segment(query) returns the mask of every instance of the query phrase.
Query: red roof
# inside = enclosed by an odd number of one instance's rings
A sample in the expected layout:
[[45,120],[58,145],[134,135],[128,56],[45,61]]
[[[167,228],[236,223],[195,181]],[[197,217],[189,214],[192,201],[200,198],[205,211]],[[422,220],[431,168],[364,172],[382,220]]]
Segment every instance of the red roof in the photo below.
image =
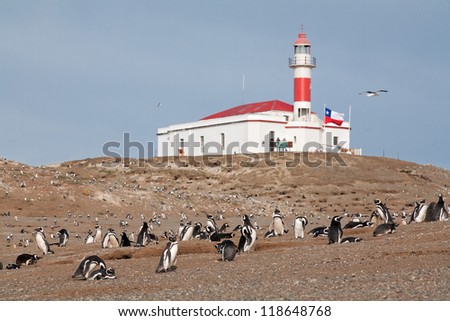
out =
[[302,33],[298,34],[298,37],[294,44],[295,45],[302,45],[300,44],[310,45],[310,43],[308,39],[307,38],[305,33]]
[[258,113],[270,111],[276,111],[293,112],[293,106],[284,102],[277,100],[272,100],[270,101],[266,101],[248,104],[242,105],[225,110],[208,116],[201,119],[202,120],[212,119],[232,116],[248,114],[254,113]]

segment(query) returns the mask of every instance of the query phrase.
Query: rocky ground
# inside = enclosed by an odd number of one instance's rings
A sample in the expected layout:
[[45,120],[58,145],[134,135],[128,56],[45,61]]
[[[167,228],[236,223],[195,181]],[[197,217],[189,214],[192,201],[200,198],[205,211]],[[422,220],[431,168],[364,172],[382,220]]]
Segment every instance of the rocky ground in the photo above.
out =
[[[450,273],[449,221],[402,225],[402,213],[411,213],[413,201],[424,199],[436,202],[439,192],[449,199],[450,172],[436,167],[383,158],[342,155],[342,159],[328,159],[322,154],[274,154],[260,156],[257,166],[244,156],[231,159],[214,158],[194,165],[192,160],[182,158],[183,164],[172,160],[160,167],[135,160],[89,159],[48,166],[33,167],[8,160],[0,162],[0,259],[4,267],[22,253],[39,254],[32,233],[35,228],[43,227],[50,243],[58,241],[49,237],[63,227],[69,231],[70,239],[66,247],[51,246],[55,254],[44,256],[36,265],[14,270],[1,270],[0,299],[5,300],[432,300],[450,300]],[[177,231],[182,213],[190,220],[206,224],[206,214],[214,214],[219,225],[226,222],[232,227],[240,223],[242,214],[249,214],[260,228],[254,252],[238,255],[233,262],[221,262],[212,242],[199,240],[180,242],[176,272],[156,274],[155,270],[166,241],[160,235],[169,230]],[[367,218],[375,208],[374,198],[382,199],[396,215],[398,226],[396,233],[379,237],[372,237],[373,227],[343,231],[345,236],[357,236],[363,238],[361,243],[329,245],[326,238],[306,235],[304,239],[294,239],[291,225],[296,215],[306,215],[309,221],[307,231],[321,225],[328,226],[332,215],[361,213]],[[84,244],[83,237],[99,223],[104,230],[112,226],[119,234],[124,228],[129,235],[152,217],[159,217],[162,225],[153,224],[153,232],[160,237],[158,244],[150,244],[144,248],[101,249],[100,244]],[[81,281],[70,278],[84,256],[97,254],[116,270],[117,280]],[[282,237],[264,239],[274,208],[279,208],[290,231]],[[343,226],[351,219],[345,216],[342,220]],[[238,232],[233,240],[237,245],[239,236]],[[30,246],[22,246],[28,238]]]

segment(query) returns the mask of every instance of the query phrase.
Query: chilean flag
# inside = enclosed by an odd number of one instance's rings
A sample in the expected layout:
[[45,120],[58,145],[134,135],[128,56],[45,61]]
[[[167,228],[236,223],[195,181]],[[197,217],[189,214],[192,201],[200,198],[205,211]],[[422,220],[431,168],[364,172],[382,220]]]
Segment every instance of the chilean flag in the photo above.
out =
[[326,124],[331,122],[339,126],[343,123],[344,119],[344,114],[338,113],[328,108],[325,108],[325,116],[324,123]]

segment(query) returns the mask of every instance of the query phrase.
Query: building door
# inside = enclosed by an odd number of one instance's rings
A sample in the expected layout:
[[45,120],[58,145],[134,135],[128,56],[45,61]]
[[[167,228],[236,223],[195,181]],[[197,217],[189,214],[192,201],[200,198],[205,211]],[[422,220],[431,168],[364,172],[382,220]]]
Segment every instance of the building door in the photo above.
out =
[[274,151],[275,145],[275,133],[274,131],[270,131],[269,134],[269,151],[272,152]]

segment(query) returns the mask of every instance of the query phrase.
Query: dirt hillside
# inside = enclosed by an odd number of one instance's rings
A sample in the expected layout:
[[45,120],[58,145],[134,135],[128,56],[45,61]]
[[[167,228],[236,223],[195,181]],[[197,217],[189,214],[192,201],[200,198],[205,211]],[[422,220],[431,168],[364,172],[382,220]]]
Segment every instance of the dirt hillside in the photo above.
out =
[[[5,300],[450,300],[450,273],[449,221],[439,222],[403,224],[402,216],[412,212],[413,202],[426,199],[427,203],[436,202],[440,192],[449,200],[450,172],[437,167],[384,158],[343,155],[272,153],[272,154],[195,159],[189,158],[147,161],[101,158],[80,160],[39,167],[32,167],[9,160],[0,160],[0,259],[4,268],[0,273],[4,285],[0,290],[0,299]],[[255,249],[249,253],[240,254],[231,262],[220,262],[212,241],[198,239],[179,243],[177,271],[161,274],[154,273],[166,241],[163,232],[177,231],[183,214],[188,221],[206,223],[206,214],[214,215],[219,226],[228,222],[228,233],[241,222],[242,214],[248,214],[259,228]],[[360,243],[328,245],[327,238],[308,235],[303,239],[294,239],[292,225],[296,214],[308,217],[307,231],[319,226],[329,226],[331,216],[348,213],[342,220],[342,226],[349,222],[351,214],[360,213],[366,220],[374,210],[376,197],[386,203],[399,225],[395,233],[378,237],[372,237],[374,227],[344,230],[344,236],[356,236],[363,239]],[[102,249],[99,243],[83,244],[87,233],[99,223],[104,231],[112,227],[119,234],[124,230],[129,234],[137,232],[144,221],[148,221],[158,217],[160,224],[151,224],[158,241],[141,248]],[[42,226],[50,243],[58,242],[50,237],[62,228],[69,230],[70,238],[67,247],[50,246],[55,253],[43,257],[34,265],[15,270],[5,270],[6,264],[14,263],[19,253],[39,254],[32,232]],[[81,259],[95,253],[116,270],[117,279],[101,281],[79,281],[71,278]],[[264,239],[276,207],[280,210],[289,231],[285,236]],[[233,241],[238,244],[240,233],[236,232]]]

